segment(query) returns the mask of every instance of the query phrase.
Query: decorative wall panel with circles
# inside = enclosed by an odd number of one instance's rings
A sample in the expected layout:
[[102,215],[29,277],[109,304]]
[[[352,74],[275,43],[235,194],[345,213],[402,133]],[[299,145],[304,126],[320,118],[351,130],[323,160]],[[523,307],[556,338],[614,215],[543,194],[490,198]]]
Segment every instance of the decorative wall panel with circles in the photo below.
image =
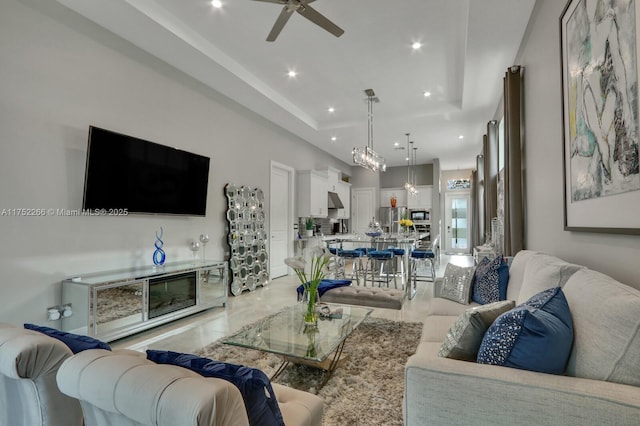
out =
[[225,187],[224,191],[228,201],[228,209],[226,215],[229,225],[228,242],[230,250],[229,264],[231,269],[230,292],[236,297],[246,290],[253,291],[257,285],[265,286],[269,283],[268,266],[268,254],[266,250],[266,241],[267,235],[265,231],[264,193],[261,189],[235,185],[229,182]]

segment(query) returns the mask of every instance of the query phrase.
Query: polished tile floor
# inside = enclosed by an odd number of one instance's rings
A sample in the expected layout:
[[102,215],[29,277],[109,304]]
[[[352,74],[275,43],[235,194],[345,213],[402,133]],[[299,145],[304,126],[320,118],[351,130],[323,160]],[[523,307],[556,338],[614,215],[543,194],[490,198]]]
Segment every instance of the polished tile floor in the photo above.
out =
[[[242,327],[296,303],[296,288],[299,284],[297,277],[293,275],[272,280],[267,287],[259,287],[253,292],[246,292],[239,296],[229,296],[226,307],[211,309],[111,343],[111,347],[120,349],[124,348],[142,351],[149,349],[159,349],[190,353],[232,333]],[[421,322],[424,318],[429,304],[432,282],[418,281],[416,297],[406,301],[402,310],[375,309],[371,316],[411,322]],[[468,266],[474,263],[472,257],[463,255],[443,255],[435,276],[442,276],[448,262],[463,266]]]

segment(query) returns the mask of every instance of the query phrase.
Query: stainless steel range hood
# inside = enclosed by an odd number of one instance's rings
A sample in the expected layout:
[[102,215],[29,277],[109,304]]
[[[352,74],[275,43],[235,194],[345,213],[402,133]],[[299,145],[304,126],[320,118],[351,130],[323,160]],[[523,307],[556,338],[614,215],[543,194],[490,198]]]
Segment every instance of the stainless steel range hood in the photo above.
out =
[[328,192],[328,208],[331,209],[340,209],[344,208],[344,206],[339,196],[336,192]]

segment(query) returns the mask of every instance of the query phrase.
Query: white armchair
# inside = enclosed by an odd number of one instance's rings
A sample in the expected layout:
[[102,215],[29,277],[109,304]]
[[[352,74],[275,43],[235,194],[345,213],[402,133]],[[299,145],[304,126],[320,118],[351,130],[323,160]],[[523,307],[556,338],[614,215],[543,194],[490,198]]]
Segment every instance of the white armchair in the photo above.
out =
[[82,411],[78,401],[63,394],[58,388],[56,381],[56,374],[63,361],[72,355],[71,350],[62,342],[34,331],[28,330],[5,323],[0,323],[0,424],[16,426],[71,426],[83,424]]

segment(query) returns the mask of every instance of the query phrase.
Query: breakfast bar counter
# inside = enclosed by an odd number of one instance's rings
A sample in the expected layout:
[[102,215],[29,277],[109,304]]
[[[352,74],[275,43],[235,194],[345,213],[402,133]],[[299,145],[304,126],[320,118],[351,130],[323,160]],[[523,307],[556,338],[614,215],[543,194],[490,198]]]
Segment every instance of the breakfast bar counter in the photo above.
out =
[[404,249],[404,253],[402,260],[406,274],[402,276],[402,283],[404,287],[407,299],[412,299],[416,293],[416,283],[411,284],[408,275],[411,251],[415,248],[418,241],[423,241],[429,238],[429,233],[410,233],[408,234],[382,234],[379,236],[368,236],[349,234],[325,236],[322,239],[328,247],[343,248],[343,243],[359,243],[380,250],[390,247],[394,247]]

